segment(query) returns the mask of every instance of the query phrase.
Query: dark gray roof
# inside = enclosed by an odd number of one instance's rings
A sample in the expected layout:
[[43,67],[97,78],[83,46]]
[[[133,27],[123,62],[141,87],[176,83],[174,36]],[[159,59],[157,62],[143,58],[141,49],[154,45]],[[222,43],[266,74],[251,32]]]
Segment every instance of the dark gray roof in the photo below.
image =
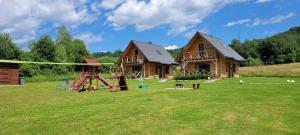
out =
[[145,42],[137,41],[132,41],[137,47],[144,55],[149,61],[150,62],[152,62],[164,64],[177,64],[172,56],[162,47],[158,45],[153,45],[155,44]]
[[209,42],[222,54],[227,58],[229,58],[233,59],[237,61],[243,61],[246,60],[235,51],[230,47],[227,45],[221,40],[211,35],[206,34],[199,32],[197,33],[201,35]]

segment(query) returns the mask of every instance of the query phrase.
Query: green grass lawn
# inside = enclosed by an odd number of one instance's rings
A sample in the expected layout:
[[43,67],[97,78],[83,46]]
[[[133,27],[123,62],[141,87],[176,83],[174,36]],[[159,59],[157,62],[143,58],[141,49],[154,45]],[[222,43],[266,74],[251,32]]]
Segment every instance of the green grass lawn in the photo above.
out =
[[[161,83],[155,80],[145,82],[153,88],[149,89],[137,89],[138,81],[128,81],[130,90],[126,92],[110,92],[107,90],[102,90],[94,92],[73,93],[69,91],[58,91],[54,89],[57,82],[50,82],[28,83],[24,86],[14,87],[0,87],[0,134],[56,134],[126,134],[130,135],[135,134],[181,134],[223,134],[227,135],[238,134],[300,134],[300,78],[294,78],[297,84],[291,85],[285,83],[288,78],[241,78],[246,84],[239,84],[240,79],[236,78],[223,80],[212,83],[203,83],[201,80],[201,89],[196,91],[190,90],[166,90],[165,87],[174,87],[174,81],[169,81]],[[185,86],[191,86],[191,82],[185,82]]]

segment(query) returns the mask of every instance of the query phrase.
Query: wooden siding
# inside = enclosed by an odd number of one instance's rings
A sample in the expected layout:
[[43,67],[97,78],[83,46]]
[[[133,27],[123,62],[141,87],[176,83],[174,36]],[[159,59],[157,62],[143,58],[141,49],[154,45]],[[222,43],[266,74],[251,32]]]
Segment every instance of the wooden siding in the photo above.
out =
[[[133,72],[132,69],[135,66],[141,66],[141,73],[144,77],[149,78],[154,78],[154,76],[159,75],[157,72],[157,68],[161,66],[162,70],[166,68],[164,67],[168,67],[169,69],[169,74],[163,74],[167,72],[166,71],[162,71],[163,75],[160,76],[163,78],[172,78],[173,74],[172,69],[172,65],[167,65],[163,64],[155,63],[148,62],[148,61],[142,53],[138,49],[135,45],[131,43],[122,55],[119,60],[119,62],[123,64],[123,67],[126,72]],[[143,59],[143,64],[138,63],[138,59]],[[136,52],[135,53],[136,49],[138,51],[138,55],[135,54]]]
[[[210,67],[210,71],[213,76],[218,78],[219,77],[223,78],[226,77],[230,77],[229,73],[228,64],[231,66],[231,71],[233,68],[232,66],[236,65],[235,67],[236,71],[232,73],[232,76],[239,76],[238,70],[239,66],[239,62],[229,59],[227,59],[214,48],[206,39],[199,35],[196,35],[198,36],[192,38],[188,45],[183,49],[183,51],[177,59],[177,60],[182,66],[183,72],[194,72],[198,71],[197,66],[198,63],[208,64]],[[202,54],[199,53],[199,44],[204,44],[204,53]],[[188,60],[186,56],[191,56],[191,53],[193,58],[188,57]],[[204,56],[200,56],[204,54],[206,55]]]
[[0,85],[19,85],[19,66],[18,64],[4,63],[0,63]]

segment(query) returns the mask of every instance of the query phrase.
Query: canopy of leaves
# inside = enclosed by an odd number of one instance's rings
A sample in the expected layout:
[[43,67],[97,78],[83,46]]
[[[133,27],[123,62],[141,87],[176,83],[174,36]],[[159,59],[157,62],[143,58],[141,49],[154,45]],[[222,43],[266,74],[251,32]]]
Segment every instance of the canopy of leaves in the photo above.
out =
[[0,33],[0,59],[10,59],[8,60],[15,59],[19,59],[20,53],[21,55],[21,50],[17,47],[15,43],[13,43],[12,39],[8,33]]

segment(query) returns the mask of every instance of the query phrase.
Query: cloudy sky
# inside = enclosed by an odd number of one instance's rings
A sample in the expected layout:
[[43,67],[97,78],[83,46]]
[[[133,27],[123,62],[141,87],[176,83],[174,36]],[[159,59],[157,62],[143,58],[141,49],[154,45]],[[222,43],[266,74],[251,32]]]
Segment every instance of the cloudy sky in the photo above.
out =
[[160,44],[169,49],[180,47],[184,46],[197,30],[198,31],[214,35],[229,44],[233,38],[240,38],[241,40],[266,37],[286,30],[291,27],[300,25],[300,0],[104,0],[100,1],[84,0],[0,0],[0,32],[10,33],[15,41],[22,49],[26,49],[29,41],[38,39],[42,35],[49,35],[55,39],[58,27],[64,25],[69,29],[73,37],[84,40],[90,52],[107,51],[112,51],[118,49],[124,49],[130,40],[150,41],[156,44]]

